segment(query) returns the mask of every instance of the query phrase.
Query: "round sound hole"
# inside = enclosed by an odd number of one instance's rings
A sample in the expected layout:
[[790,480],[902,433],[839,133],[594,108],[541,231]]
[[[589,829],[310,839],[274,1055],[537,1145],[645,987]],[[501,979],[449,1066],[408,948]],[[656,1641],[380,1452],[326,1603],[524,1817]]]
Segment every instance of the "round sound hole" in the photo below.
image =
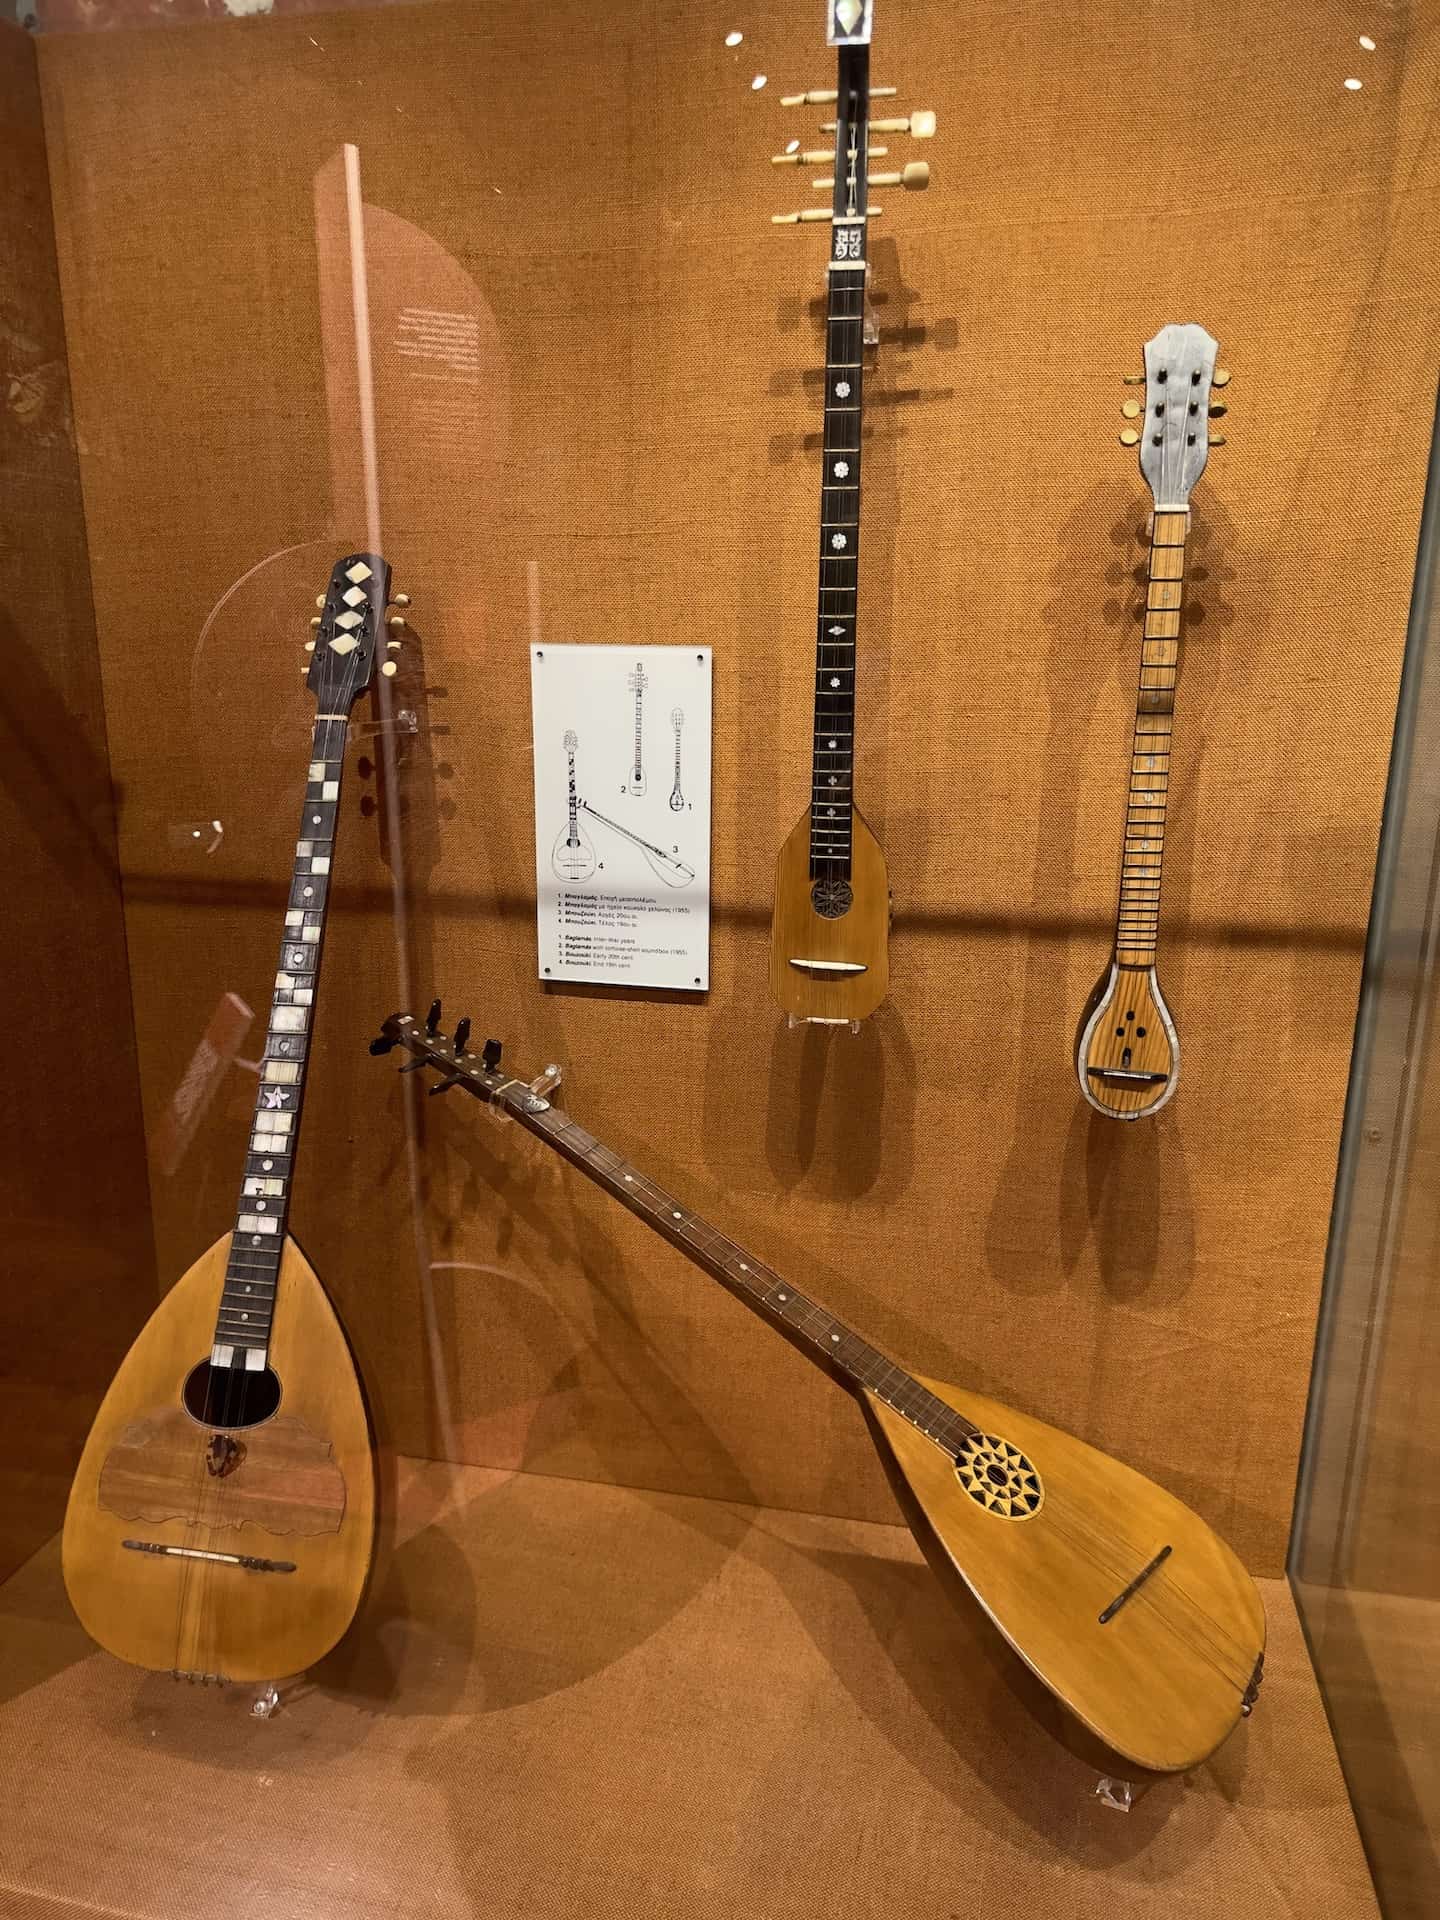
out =
[[956,1472],[963,1488],[976,1503],[1000,1517],[1023,1520],[1032,1516],[1043,1504],[1043,1487],[1037,1472],[1024,1453],[999,1436],[978,1433],[963,1444],[956,1457]]
[[207,1360],[197,1364],[186,1378],[181,1401],[188,1415],[203,1427],[234,1431],[255,1426],[270,1418],[280,1405],[281,1390],[278,1378],[271,1369],[247,1370],[242,1367],[215,1367]]
[[812,888],[812,903],[818,915],[828,919],[837,919],[845,914],[853,903],[853,893],[850,884],[845,879],[817,879]]

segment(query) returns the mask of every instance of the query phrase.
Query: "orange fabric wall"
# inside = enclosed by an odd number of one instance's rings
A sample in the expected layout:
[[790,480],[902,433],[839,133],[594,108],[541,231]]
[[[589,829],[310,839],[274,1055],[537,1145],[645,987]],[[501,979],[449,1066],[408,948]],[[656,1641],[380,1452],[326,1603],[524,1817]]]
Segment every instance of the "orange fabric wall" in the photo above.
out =
[[[807,796],[823,242],[767,216],[810,195],[767,157],[824,116],[782,111],[776,96],[830,76],[812,9],[560,5],[452,5],[44,40],[41,51],[111,743],[162,1271],[175,1275],[228,1225],[253,1080],[234,1070],[178,1168],[162,1171],[152,1148],[199,1036],[226,991],[264,1015],[308,739],[300,644],[335,552],[362,538],[337,192],[340,146],[359,146],[371,260],[384,542],[418,632],[399,696],[424,727],[383,795],[364,738],[352,756],[294,1228],[346,1316],[386,1440],[409,1450],[880,1518],[894,1512],[859,1422],[842,1397],[632,1220],[468,1103],[423,1104],[412,1169],[397,1086],[364,1043],[409,985],[507,1038],[516,1071],[562,1059],[573,1113],[914,1367],[979,1386],[1109,1447],[1197,1504],[1262,1572],[1280,1568],[1288,1525],[1437,367],[1433,33],[1425,8],[1400,9],[1375,56],[1357,52],[1347,11],[1324,0],[1298,42],[1281,8],[1226,0],[1195,10],[988,5],[878,10],[874,77],[941,115],[928,196],[886,195],[873,260],[883,345],[868,389],[859,798],[887,850],[895,901],[892,1000],[857,1038],[785,1032],[764,995],[771,861]],[[712,644],[716,662],[713,988],[705,999],[543,989],[535,982],[527,637]],[[1075,1019],[1108,951],[1137,650],[1144,485],[1117,441],[1122,376],[1163,322],[1204,322],[1233,372],[1226,437],[1196,495],[1195,580],[1183,650],[1160,974],[1185,1047],[1182,1089],[1158,1122],[1122,1129],[1082,1106],[1070,1062]],[[422,386],[398,344],[402,307],[464,308],[474,320],[479,385]],[[184,823],[215,818],[225,835],[208,855]]]

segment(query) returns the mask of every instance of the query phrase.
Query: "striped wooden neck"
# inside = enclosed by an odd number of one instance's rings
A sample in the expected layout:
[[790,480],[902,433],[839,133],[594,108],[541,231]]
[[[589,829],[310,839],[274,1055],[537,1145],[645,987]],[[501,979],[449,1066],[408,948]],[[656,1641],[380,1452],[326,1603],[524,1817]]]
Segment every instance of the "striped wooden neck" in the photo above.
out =
[[1125,828],[1116,940],[1116,961],[1122,967],[1148,969],[1154,965],[1158,932],[1173,720],[1189,511],[1170,509],[1153,514],[1140,670]]
[[244,1174],[215,1332],[212,1364],[265,1367],[291,1192],[291,1182],[300,1124],[315,996],[323,945],[334,836],[348,725],[346,716],[321,714],[315,722],[303,809]]

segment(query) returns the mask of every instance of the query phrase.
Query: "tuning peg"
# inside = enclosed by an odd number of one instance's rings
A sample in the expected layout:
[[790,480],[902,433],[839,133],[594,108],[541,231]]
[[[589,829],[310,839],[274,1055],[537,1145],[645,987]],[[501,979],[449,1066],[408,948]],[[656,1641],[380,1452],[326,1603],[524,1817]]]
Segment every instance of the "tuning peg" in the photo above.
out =
[[402,647],[402,642],[398,640],[387,640],[386,645],[388,651],[399,651]]
[[397,674],[398,668],[397,663],[392,660],[386,660],[381,667],[381,674],[387,678],[393,678]]
[[482,1049],[482,1063],[487,1072],[494,1072],[499,1068],[503,1050],[503,1042],[489,1037],[484,1043]]
[[1132,399],[1123,403],[1121,408],[1122,416],[1128,419],[1133,419],[1138,417],[1141,411],[1141,402]]
[[1140,435],[1133,429],[1126,429],[1121,432],[1119,436],[1120,443],[1128,448],[1138,445]]
[[1228,410],[1227,404],[1221,402],[1212,402],[1208,407],[1209,417],[1214,418],[1224,417]]
[[397,593],[393,595],[392,604],[402,608],[407,608],[412,604],[410,596],[404,593]]
[[1208,441],[1209,447],[1214,448],[1222,447],[1227,444],[1225,436],[1211,435]]
[[315,604],[317,608],[323,611],[326,605],[326,597],[323,593],[316,596]]
[[1212,377],[1212,387],[1223,387],[1229,384],[1231,377],[1229,370],[1217,368]]
[[317,615],[311,617],[309,624],[312,629],[318,629],[322,624],[322,619]]
[[[780,103],[784,108],[806,105],[834,105],[839,95],[835,89],[815,89],[793,95],[781,97]],[[870,87],[869,94],[870,99],[894,97],[897,91],[895,87]]]
[[452,1043],[452,1051],[458,1057],[466,1051],[471,1027],[471,1019],[466,1015],[457,1024]]
[[427,1013],[425,1025],[426,1032],[432,1036],[436,1033],[441,1016],[442,1004],[441,999],[435,998],[432,1003]]
[[[835,153],[832,147],[812,150],[788,152],[771,156],[771,165],[834,165]],[[877,145],[867,146],[867,158],[888,157],[888,148]]]
[[313,638],[304,643],[304,650],[308,653],[313,653],[316,643]]
[[388,1035],[383,1033],[369,1043],[369,1054],[376,1056],[385,1055],[394,1048],[397,1042]]
[[387,625],[392,630],[404,629],[407,624],[404,614],[391,614],[387,620]]
[[[771,215],[772,224],[793,225],[799,223],[809,223],[830,222],[834,217],[830,208],[808,208],[792,213]],[[869,206],[867,210],[867,220],[880,217],[885,209],[878,206]]]
[[1128,385],[1146,385],[1146,373],[1142,372],[1135,374],[1126,374],[1122,376],[1122,383]]
[[930,178],[929,164],[924,162],[912,162],[905,165],[900,171],[875,174],[867,174],[867,185],[872,186],[900,186],[908,192],[928,189]]
[[936,116],[933,111],[923,110],[912,114],[907,117],[871,119],[868,124],[868,131],[883,133],[907,133],[913,137],[923,139],[933,137],[936,131]]

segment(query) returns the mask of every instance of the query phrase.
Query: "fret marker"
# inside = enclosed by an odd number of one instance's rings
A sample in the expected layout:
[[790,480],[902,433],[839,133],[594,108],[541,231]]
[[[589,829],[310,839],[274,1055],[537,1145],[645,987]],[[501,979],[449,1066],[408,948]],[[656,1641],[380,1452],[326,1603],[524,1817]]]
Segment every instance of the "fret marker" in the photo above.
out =
[[836,749],[837,745],[837,741],[834,739],[827,740],[827,747],[832,750]]
[[789,1297],[784,1293],[780,1293],[777,1297],[783,1304]]
[[831,535],[831,548],[837,551],[843,550],[847,544],[846,537],[843,533],[836,532]]
[[838,689],[841,684],[839,677],[832,677],[829,682],[831,689]]
[[749,1270],[748,1264],[742,1261],[740,1264],[740,1270],[743,1272],[748,1272]]
[[841,1336],[837,1333],[832,1333],[831,1337],[832,1343],[839,1343]]
[[843,637],[845,629],[839,625],[834,625],[828,630],[831,637]]
[[262,1161],[262,1170],[267,1171],[272,1169],[274,1164],[272,1159],[267,1158]]
[[831,774],[828,780],[828,784],[832,787],[836,786],[838,783],[837,775]]
[[256,1210],[262,1212],[266,1210],[267,1202],[260,1200],[256,1200]]
[[303,891],[302,897],[309,898],[313,896],[314,890],[312,886],[306,886]]
[[851,390],[850,383],[842,379],[836,383],[835,392],[837,397],[841,399],[848,398]]
[[847,477],[850,469],[847,461],[843,460],[838,460],[834,463],[833,472],[835,477],[842,479]]
[[261,1092],[261,1107],[268,1109],[278,1109],[284,1106],[286,1095],[284,1088],[280,1086],[263,1086]]
[[677,1220],[681,1219],[683,1214],[678,1210],[672,1210],[672,1217]]
[[322,823],[322,817],[320,814],[312,815],[312,824],[318,825]]

